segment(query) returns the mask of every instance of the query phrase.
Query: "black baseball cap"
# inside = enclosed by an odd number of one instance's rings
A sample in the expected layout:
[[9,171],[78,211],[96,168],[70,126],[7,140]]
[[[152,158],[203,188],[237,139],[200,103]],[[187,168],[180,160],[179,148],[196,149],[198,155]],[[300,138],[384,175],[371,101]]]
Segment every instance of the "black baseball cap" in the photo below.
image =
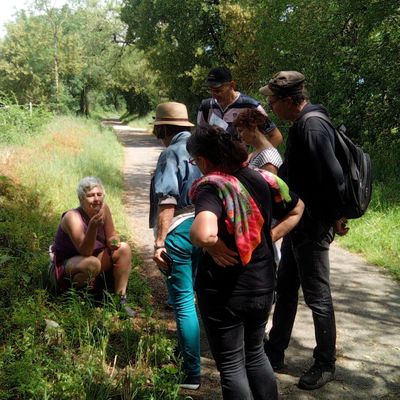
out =
[[217,88],[223,85],[224,84],[232,81],[232,77],[231,73],[229,69],[225,67],[218,67],[211,69],[208,74],[207,77],[206,85],[211,88]]

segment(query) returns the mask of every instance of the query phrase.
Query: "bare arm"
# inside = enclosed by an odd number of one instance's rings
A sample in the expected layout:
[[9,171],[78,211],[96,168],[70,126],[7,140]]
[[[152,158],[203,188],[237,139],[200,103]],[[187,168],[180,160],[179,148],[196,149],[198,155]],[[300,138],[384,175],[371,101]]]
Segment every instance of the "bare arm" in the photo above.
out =
[[209,211],[201,211],[196,217],[191,227],[190,236],[192,243],[200,247],[208,247],[213,246],[217,242],[218,236],[218,221],[217,216],[213,213]]
[[201,211],[196,217],[191,228],[190,235],[192,243],[200,247],[203,247],[212,257],[217,264],[222,267],[234,265],[238,262],[236,258],[238,254],[234,251],[227,248],[225,244],[218,236],[218,220],[216,215],[209,211]]
[[266,164],[265,164],[260,168],[262,169],[270,172],[276,175],[278,173],[278,169],[275,165],[268,163]]
[[104,223],[104,205],[97,214],[96,214],[90,219],[86,233],[84,233],[84,225],[78,212],[74,210],[71,210],[65,214],[61,222],[61,227],[69,236],[72,242],[80,255],[88,257],[92,255],[95,245],[98,227]]
[[299,199],[295,207],[282,219],[271,229],[271,237],[273,242],[277,241],[291,231],[297,224],[299,222],[304,210],[304,205],[303,200]]
[[107,204],[104,204],[104,225],[107,244],[107,245],[110,249],[114,250],[120,247],[120,239],[118,234],[115,228],[111,212]]
[[159,205],[159,212],[157,224],[157,236],[155,242],[155,246],[160,248],[155,250],[154,254],[153,259],[157,264],[162,266],[165,268],[167,266],[163,260],[160,255],[163,250],[165,251],[165,240],[168,233],[169,228],[174,215],[175,209],[175,205],[171,204]]
[[274,128],[269,132],[267,134],[268,139],[272,145],[276,148],[283,142],[283,137],[279,129],[278,128]]
[[[283,137],[280,131],[276,126],[275,128],[268,132],[266,135],[268,139],[275,148],[277,148],[283,141]],[[268,115],[264,108],[260,105],[256,109],[266,116],[268,116]]]

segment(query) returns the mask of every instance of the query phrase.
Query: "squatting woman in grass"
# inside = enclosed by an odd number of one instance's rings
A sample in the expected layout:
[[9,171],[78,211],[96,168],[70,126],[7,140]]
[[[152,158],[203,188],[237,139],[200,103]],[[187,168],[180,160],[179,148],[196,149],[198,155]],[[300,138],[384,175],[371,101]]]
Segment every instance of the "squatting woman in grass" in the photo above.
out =
[[68,281],[72,286],[79,288],[86,286],[93,288],[96,284],[96,279],[100,273],[110,271],[113,276],[115,293],[120,296],[121,306],[129,316],[134,316],[133,310],[126,305],[126,292],[131,266],[131,251],[128,244],[120,241],[119,237],[115,230],[112,215],[108,205],[104,202],[105,192],[102,182],[96,177],[90,176],[82,179],[78,184],[77,193],[80,204],[77,208],[66,211],[63,215],[55,236],[53,247],[56,279],[60,289],[65,289]]
[[[204,175],[193,184],[191,195],[195,205],[195,219],[191,229],[191,241],[205,250],[199,265],[195,284],[199,306],[209,343],[219,371],[224,399],[270,399],[277,399],[277,387],[275,377],[263,348],[265,328],[272,303],[275,280],[273,261],[272,243],[290,231],[300,219],[304,205],[296,195],[290,192],[284,182],[269,172],[252,169],[245,164],[247,153],[243,142],[217,127],[211,127],[204,131],[198,131],[190,137],[187,146],[189,153]],[[271,230],[271,217],[279,221]]]

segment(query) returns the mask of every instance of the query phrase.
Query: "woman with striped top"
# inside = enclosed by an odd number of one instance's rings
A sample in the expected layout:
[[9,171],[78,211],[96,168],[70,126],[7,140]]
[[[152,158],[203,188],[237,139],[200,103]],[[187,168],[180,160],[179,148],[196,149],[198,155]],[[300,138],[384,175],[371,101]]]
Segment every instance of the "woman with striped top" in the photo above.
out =
[[265,134],[265,127],[270,125],[270,119],[256,109],[246,109],[238,115],[234,122],[234,125],[237,131],[246,144],[250,146],[254,150],[250,153],[248,161],[250,165],[277,174],[279,168],[282,164],[282,159],[278,151],[270,142]]

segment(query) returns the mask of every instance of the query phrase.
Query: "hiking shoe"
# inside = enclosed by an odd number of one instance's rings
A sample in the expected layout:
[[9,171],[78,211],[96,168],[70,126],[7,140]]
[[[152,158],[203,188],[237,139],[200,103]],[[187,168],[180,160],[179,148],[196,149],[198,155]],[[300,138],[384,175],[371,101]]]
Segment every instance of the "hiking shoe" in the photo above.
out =
[[201,382],[201,377],[199,376],[187,376],[183,381],[183,382],[179,384],[180,388],[184,389],[193,390],[198,390],[200,386]]
[[319,388],[323,386],[328,382],[334,380],[335,376],[335,367],[327,368],[326,366],[325,368],[315,363],[314,363],[308,371],[301,376],[298,384],[299,388],[307,390],[311,390]]
[[126,296],[121,296],[120,299],[120,310],[128,317],[134,318],[136,316],[136,312],[127,304],[127,300]]
[[269,344],[267,340],[265,340],[264,343],[264,350],[268,358],[271,365],[272,369],[276,372],[282,371],[286,366],[284,362],[284,353],[278,354],[272,351],[271,350]]

